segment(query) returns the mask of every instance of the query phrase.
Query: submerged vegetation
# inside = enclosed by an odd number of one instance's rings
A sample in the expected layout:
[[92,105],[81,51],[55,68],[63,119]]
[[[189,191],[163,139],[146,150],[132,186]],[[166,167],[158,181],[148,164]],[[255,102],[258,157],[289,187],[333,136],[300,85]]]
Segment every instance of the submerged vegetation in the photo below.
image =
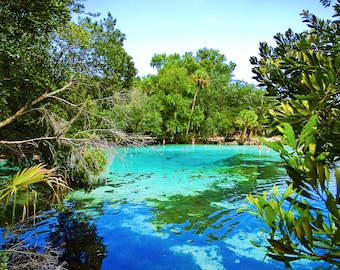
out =
[[[261,143],[280,153],[290,180],[286,191],[280,195],[274,185],[272,194],[249,195],[248,199],[254,206],[253,213],[263,219],[269,230],[267,250],[269,256],[290,266],[290,261],[304,258],[327,261],[330,265],[340,266],[340,211],[340,174],[338,164],[340,150],[339,91],[340,64],[339,41],[340,1],[334,1],[334,21],[322,20],[304,10],[302,17],[309,30],[297,34],[291,30],[275,36],[277,47],[270,47],[266,42],[260,43],[260,58],[251,57],[255,79],[260,83],[259,87],[233,79],[235,64],[217,50],[205,48],[183,54],[155,54],[149,64],[157,70],[157,74],[139,78],[132,59],[124,49],[125,35],[116,28],[116,21],[110,13],[103,19],[97,19],[95,14],[86,13],[81,0],[45,1],[21,0],[0,2],[0,156],[2,165],[20,170],[17,174],[11,175],[13,171],[1,169],[0,188],[1,226],[36,215],[38,209],[44,210],[54,202],[60,202],[71,188],[95,187],[109,159],[107,150],[114,146],[140,144],[140,138],[150,138],[156,142],[176,143],[205,142],[220,136],[224,140],[237,140],[240,145],[258,136],[277,135],[281,140],[273,142],[261,138]],[[14,262],[14,250],[10,248],[0,253],[3,269]],[[67,240],[67,232],[60,232],[53,240],[60,245]],[[103,258],[106,250],[95,234],[93,239]],[[178,196],[177,201],[192,204],[192,198]],[[174,206],[159,203],[165,213]],[[203,194],[200,203],[205,203],[206,198],[217,194]],[[77,22],[71,21],[73,15],[80,15]],[[323,4],[328,7],[333,1],[323,0]],[[153,221],[166,218],[159,214]],[[64,223],[73,223],[66,215]],[[256,165],[254,171],[245,173],[258,174]]]

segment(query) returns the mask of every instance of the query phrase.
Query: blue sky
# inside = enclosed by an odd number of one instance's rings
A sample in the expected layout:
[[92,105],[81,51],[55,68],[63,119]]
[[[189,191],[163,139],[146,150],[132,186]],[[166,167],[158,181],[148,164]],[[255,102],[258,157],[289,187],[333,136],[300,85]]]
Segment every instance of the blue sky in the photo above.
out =
[[84,3],[87,11],[99,12],[105,17],[109,11],[117,21],[117,28],[127,36],[124,45],[127,52],[132,56],[140,77],[157,72],[149,64],[153,55],[164,53],[169,54],[191,52],[195,53],[199,49],[207,47],[218,50],[227,57],[227,61],[234,61],[237,65],[234,74],[234,79],[238,79],[253,83],[249,57],[258,55],[259,42],[266,41],[271,45],[275,45],[273,37],[278,32],[284,33],[290,27],[296,32],[300,32],[308,28],[303,22],[300,14],[302,10],[307,9],[322,19],[330,19],[333,14],[333,7],[324,8],[318,0],[88,0]]

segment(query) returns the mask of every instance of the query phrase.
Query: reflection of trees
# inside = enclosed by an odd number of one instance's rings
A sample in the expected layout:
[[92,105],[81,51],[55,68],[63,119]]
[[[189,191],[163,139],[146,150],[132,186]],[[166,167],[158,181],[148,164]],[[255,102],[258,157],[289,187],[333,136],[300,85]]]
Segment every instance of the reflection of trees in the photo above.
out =
[[[198,195],[175,195],[170,197],[165,201],[153,200],[154,204],[154,208],[155,215],[150,221],[159,231],[168,225],[168,229],[178,234],[178,226],[183,230],[189,230],[197,234],[204,234],[209,229],[213,229],[210,231],[218,230],[223,228],[222,224],[227,221],[231,221],[230,214],[233,209],[226,209],[211,202],[217,202],[224,201],[227,196],[225,189],[221,188],[217,190],[207,190]],[[215,240],[219,238],[215,233],[208,233],[207,237],[211,240]],[[228,231],[232,229],[233,225],[228,226]]]
[[275,179],[283,175],[287,175],[283,167],[283,163],[280,161],[273,161],[269,155],[265,161],[264,156],[259,157],[258,155],[243,154],[239,154],[228,158],[218,162],[219,167],[221,168],[220,173],[228,173],[236,175],[240,175],[248,178],[261,179],[266,179],[270,182],[270,179]]
[[60,260],[66,261],[69,265],[69,269],[100,269],[106,253],[106,248],[103,242],[103,237],[98,236],[96,232],[96,225],[88,221],[89,217],[85,216],[85,211],[79,211],[78,213],[65,211],[59,214],[58,217],[58,225],[53,228],[49,238],[50,242],[57,247],[61,247],[65,250]]
[[[265,181],[260,184],[263,185],[266,181],[270,182],[274,179],[279,179],[284,173],[280,168],[280,162],[276,162],[270,161],[266,162],[262,159],[249,158],[249,156],[240,155],[229,159],[224,160],[224,166],[218,173],[226,175],[225,180],[216,181],[212,185],[210,190],[206,190],[196,195],[176,195],[168,197],[166,201],[152,200],[154,208],[154,216],[151,220],[158,230],[167,229],[176,233],[180,233],[180,230],[189,230],[197,234],[205,234],[209,240],[219,240],[225,238],[233,229],[239,223],[242,218],[238,218],[237,207],[233,202],[244,199],[246,195],[257,189],[259,185],[258,180]],[[242,177],[242,181],[237,181],[237,176]],[[230,188],[223,187],[225,182]]]

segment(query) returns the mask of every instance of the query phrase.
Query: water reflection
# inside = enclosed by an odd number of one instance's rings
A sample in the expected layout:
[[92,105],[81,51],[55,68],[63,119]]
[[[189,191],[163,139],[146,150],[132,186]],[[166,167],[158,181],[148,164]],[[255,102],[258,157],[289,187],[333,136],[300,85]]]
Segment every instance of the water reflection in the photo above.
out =
[[[226,191],[222,189],[218,191],[214,191],[208,190],[196,196],[186,195],[188,196],[180,195],[170,196],[166,201],[156,200],[152,201],[154,207],[152,211],[154,215],[150,222],[159,230],[167,229],[174,233],[180,234],[182,230],[189,231],[196,234],[203,234],[211,240],[221,239],[222,235],[233,229],[233,224],[229,224],[228,229],[222,224],[231,220],[230,215],[231,209],[225,208],[221,205],[211,203],[215,201],[219,202],[226,197]],[[211,233],[207,235],[207,230],[210,229],[218,230],[223,228],[227,231],[223,233]]]
[[[63,254],[60,260],[68,262],[69,269],[93,269],[91,270],[101,269],[102,262],[106,255],[106,247],[103,243],[103,238],[97,234],[97,227],[90,217],[86,215],[86,211],[82,210],[83,211],[67,211],[59,213],[57,217],[57,221],[56,225],[51,225],[51,232],[49,235],[48,239],[54,246],[63,248]],[[76,209],[80,202],[78,202],[68,206],[69,208]],[[100,208],[97,203],[96,208],[100,212],[101,206]]]
[[169,146],[153,151],[142,148],[137,150],[131,149],[124,162],[118,161],[111,163],[105,176],[105,183],[89,193],[80,190],[72,193],[67,204],[68,211],[58,212],[45,235],[54,246],[62,246],[65,251],[62,259],[68,262],[71,269],[199,269],[198,265],[211,266],[214,261],[219,263],[214,268],[200,267],[204,269],[234,269],[242,264],[243,269],[274,269],[262,262],[264,254],[254,252],[254,248],[249,242],[249,236],[260,237],[254,229],[259,226],[258,221],[247,213],[238,213],[238,209],[247,203],[245,197],[248,193],[259,192],[270,187],[274,181],[282,182],[285,174],[278,157],[266,152],[259,156],[257,148],[240,147],[236,148],[212,147],[196,147]]
[[262,160],[257,160],[250,156],[239,155],[219,162],[216,167],[219,173],[225,175],[224,180],[213,181],[209,189],[190,195],[177,194],[172,196],[168,196],[165,200],[159,199],[149,199],[148,201],[152,203],[154,216],[150,221],[156,227],[158,231],[164,230],[168,230],[179,235],[183,230],[205,236],[207,241],[223,240],[240,223],[240,219],[236,218],[240,215],[237,211],[241,205],[238,203],[243,203],[246,195],[260,189],[265,183],[272,183],[272,179],[279,179],[284,173],[280,168],[280,162],[275,162],[267,163]]

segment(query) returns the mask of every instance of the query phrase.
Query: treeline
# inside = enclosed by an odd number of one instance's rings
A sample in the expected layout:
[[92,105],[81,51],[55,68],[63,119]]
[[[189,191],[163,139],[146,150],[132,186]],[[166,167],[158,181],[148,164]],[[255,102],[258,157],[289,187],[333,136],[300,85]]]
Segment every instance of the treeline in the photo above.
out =
[[225,55],[220,54],[218,50],[205,48],[198,50],[195,54],[188,52],[183,55],[175,54],[168,55],[164,54],[153,55],[150,65],[157,69],[157,74],[142,78],[135,91],[137,101],[131,104],[131,111],[126,132],[146,134],[165,139],[170,142],[186,143],[193,137],[199,140],[205,140],[209,137],[218,135],[230,138],[233,132],[238,131],[243,134],[240,139],[241,144],[251,134],[263,133],[266,114],[271,106],[270,99],[265,95],[265,91],[247,83],[233,80],[233,72],[236,66],[232,61],[228,63]]

